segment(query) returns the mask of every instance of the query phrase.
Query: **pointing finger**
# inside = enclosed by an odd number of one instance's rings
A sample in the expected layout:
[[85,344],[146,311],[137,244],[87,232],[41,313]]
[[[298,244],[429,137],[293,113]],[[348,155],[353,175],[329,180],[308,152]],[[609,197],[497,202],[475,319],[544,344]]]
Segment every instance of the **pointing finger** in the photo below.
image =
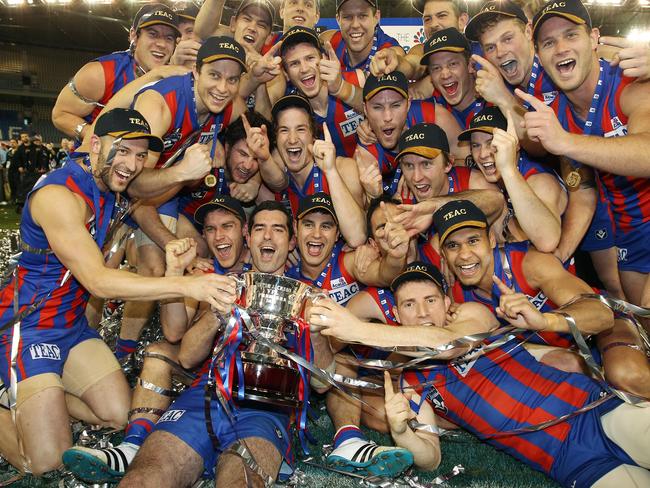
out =
[[526,102],[537,111],[541,110],[546,108],[546,105],[535,97],[528,94],[517,88],[514,93],[521,99]]
[[510,110],[506,110],[506,114],[505,114],[507,122],[507,127],[506,131],[510,134],[516,137],[517,137],[517,134],[514,121],[512,116],[512,112]]
[[242,114],[241,116],[242,120],[246,135],[247,135],[248,138],[251,128],[250,124],[248,121],[245,114]]
[[394,395],[394,392],[392,382],[389,371],[384,371],[384,381],[385,397],[386,401],[390,400]]
[[324,122],[323,125],[323,131],[324,139],[325,141],[330,143],[332,142],[332,138],[328,128],[327,123]]
[[511,288],[510,288],[501,280],[495,275],[492,276],[493,281],[497,286],[503,295],[511,295],[515,293]]

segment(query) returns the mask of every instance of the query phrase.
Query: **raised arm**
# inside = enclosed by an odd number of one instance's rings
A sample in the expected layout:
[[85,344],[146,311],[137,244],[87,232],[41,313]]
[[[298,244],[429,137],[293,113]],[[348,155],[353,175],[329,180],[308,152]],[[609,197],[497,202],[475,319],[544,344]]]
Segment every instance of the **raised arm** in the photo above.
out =
[[201,6],[195,21],[194,32],[198,37],[204,40],[214,35],[220,35],[225,27],[221,25],[221,21],[223,10],[224,10],[225,0],[206,0]]

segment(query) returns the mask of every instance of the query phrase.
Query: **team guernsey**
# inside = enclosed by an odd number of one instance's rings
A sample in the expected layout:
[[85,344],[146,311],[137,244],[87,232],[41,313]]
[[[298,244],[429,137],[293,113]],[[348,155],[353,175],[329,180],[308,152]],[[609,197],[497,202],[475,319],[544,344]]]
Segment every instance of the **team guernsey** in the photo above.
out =
[[305,197],[320,192],[324,192],[329,194],[329,187],[326,177],[316,163],[313,163],[312,168],[302,188],[299,188],[292,176],[289,177],[289,185],[283,192],[276,192],[275,197],[276,201],[281,201],[290,209],[294,218],[297,214],[300,200]]
[[[618,252],[619,269],[646,273],[650,272],[650,248],[645,244],[650,236],[650,184],[647,178],[636,178],[617,175],[603,171],[596,170],[601,197],[608,200],[613,215],[615,242]],[[620,100],[623,91],[634,79],[623,76],[620,68],[610,66],[605,60],[600,60],[599,96],[595,108],[595,114],[590,124],[576,116],[566,94],[560,93],[551,105],[563,127],[571,133],[607,137],[618,137],[627,135],[627,116],[621,111]]]
[[[84,313],[89,296],[87,291],[68,271],[51,249],[44,231],[33,220],[28,204],[23,211],[20,228],[23,250],[13,277],[0,292],[0,328],[14,318],[14,298],[17,293],[19,313],[30,310],[32,304],[39,304],[33,311],[22,318],[19,327],[13,326],[0,333],[0,346],[2,350],[0,362],[0,375],[4,384],[9,385],[11,381],[9,376],[13,335],[20,340],[15,369],[14,381],[20,381],[38,374],[51,372],[61,375],[64,363],[71,348],[85,340],[99,337],[96,331],[89,328]],[[30,195],[49,185],[63,186],[85,201],[92,215],[86,226],[99,248],[103,246],[115,206],[115,195],[111,192],[100,192],[92,175],[89,158],[85,155],[83,167],[75,161],[69,159],[66,165],[50,174],[35,186]]]
[[472,118],[487,106],[490,106],[482,99],[475,99],[469,106],[462,110],[460,110],[449,104],[441,94],[436,89],[432,98],[437,103],[446,108],[456,120],[461,128],[465,130],[469,128]]
[[[392,150],[384,148],[380,143],[371,144],[367,146],[359,142],[359,146],[364,148],[376,158],[382,177],[384,191],[392,195],[396,194],[399,181],[401,177],[401,170],[398,165],[396,159],[398,152],[396,147]],[[435,110],[435,101],[413,100],[407,114],[405,125],[403,130],[407,130],[418,123],[435,123],[436,119]]]
[[118,91],[136,78],[136,71],[140,68],[132,55],[129,51],[118,51],[95,59],[93,62],[99,63],[102,67],[104,78],[104,93],[91,113],[83,119],[92,124],[103,108]]
[[194,222],[194,213],[201,205],[206,204],[213,200],[218,195],[230,195],[230,190],[227,180],[224,168],[213,168],[211,174],[215,177],[217,182],[215,186],[211,187],[207,186],[204,180],[200,180],[192,185],[187,185],[180,190],[178,194],[178,205],[179,213],[183,215],[196,226],[200,225]]
[[[518,87],[529,94],[549,105],[555,100],[559,93],[558,89],[547,74],[541,64],[537,55],[535,54],[533,59],[533,63],[531,69],[531,75],[527,87]],[[508,84],[507,86],[513,94],[516,87]],[[523,104],[529,109],[528,104]]]
[[305,276],[301,270],[300,263],[287,272],[287,276],[294,278],[328,292],[329,297],[340,305],[344,305],[356,294],[361,290],[361,285],[345,267],[344,258],[346,253],[343,251],[344,241],[339,241],[334,247],[330,259],[325,267],[316,279],[311,279]]
[[393,310],[396,305],[393,293],[389,288],[367,287],[363,291],[368,293],[380,310],[381,310],[385,320],[388,325],[400,325],[394,314]]
[[[172,116],[169,130],[163,137],[164,149],[157,163],[156,168],[164,166],[171,157],[185,145],[188,138],[192,136],[192,142],[188,145],[196,143],[207,144],[213,141],[217,134],[230,123],[232,115],[232,104],[230,104],[219,114],[210,114],[204,121],[199,121],[198,116],[194,88],[194,80],[191,72],[185,75],[166,78],[144,88],[139,92],[136,98],[146,91],[151,90],[158,92],[163,98]],[[181,153],[177,158],[176,162],[183,158]]]
[[448,363],[435,363],[427,370],[406,372],[402,378],[402,386],[412,386],[420,397],[419,402],[411,401],[411,406],[417,413],[423,402],[428,401],[437,414],[533,468],[545,473],[566,487],[589,487],[611,470],[623,464],[636,465],[623,450],[604,434],[600,416],[623,404],[618,398],[612,397],[594,408],[567,420],[537,431],[496,437],[492,435],[539,424],[573,412],[603,397],[607,392],[602,385],[582,374],[564,372],[538,362],[519,343],[519,338],[504,338],[505,342],[490,349],[488,341],[464,355]]
[[377,51],[391,47],[400,46],[397,40],[386,34],[378,25],[375,30],[372,47],[367,58],[356,65],[352,65],[348,55],[347,47],[339,29],[331,37],[330,42],[340,62],[342,71],[352,71],[356,69],[361,69],[365,74],[369,72],[370,63]]

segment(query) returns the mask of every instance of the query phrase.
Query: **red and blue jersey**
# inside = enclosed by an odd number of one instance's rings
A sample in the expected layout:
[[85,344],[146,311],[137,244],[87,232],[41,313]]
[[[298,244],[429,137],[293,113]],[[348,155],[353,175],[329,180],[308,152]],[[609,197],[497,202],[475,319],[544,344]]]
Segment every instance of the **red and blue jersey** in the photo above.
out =
[[178,194],[179,205],[178,206],[179,212],[186,216],[192,222],[197,225],[193,220],[195,211],[202,205],[211,201],[218,195],[230,195],[230,191],[226,177],[224,168],[213,168],[210,173],[217,178],[217,183],[213,188],[206,185],[204,179],[198,181],[191,185],[184,186]]
[[[136,99],[144,92],[150,90],[156,91],[163,97],[172,117],[169,129],[163,137],[164,149],[156,165],[157,169],[164,166],[168,159],[180,149],[189,137],[193,137],[195,141],[204,144],[214,141],[216,135],[230,123],[232,115],[232,104],[229,104],[220,114],[210,114],[204,122],[198,120],[194,89],[194,82],[192,72],[185,75],[166,78],[144,88],[136,95]],[[181,154],[176,161],[183,159]],[[214,143],[211,151],[215,149]]]
[[[627,135],[627,115],[622,112],[620,105],[620,98],[623,91],[635,79],[623,76],[621,68],[611,66],[601,59],[600,64],[602,71],[601,75],[602,89],[596,108],[596,115],[590,128],[586,129],[585,121],[579,118],[574,112],[571,104],[565,94],[560,93],[551,105],[564,129],[575,134],[587,133],[594,136],[611,137],[619,137]],[[609,200],[615,227],[615,234],[628,234],[650,221],[650,184],[648,178],[638,178],[616,175],[608,172],[597,170],[598,181],[601,197]]]
[[[533,63],[531,69],[531,76],[527,87],[525,87],[525,91],[529,94],[549,105],[556,98],[559,93],[558,89],[545,71],[541,64],[537,55],[535,54],[533,59]],[[518,87],[507,84],[507,86],[513,94],[515,89],[516,88],[524,89],[524,87]],[[530,110],[529,104],[524,103],[524,106]]]
[[84,118],[88,123],[92,123],[103,108],[118,91],[136,78],[137,63],[129,51],[119,51],[94,59],[93,62],[99,63],[102,68],[104,76],[104,90],[103,94],[94,110]]
[[[540,363],[520,345],[519,339],[512,339],[499,346],[484,351],[485,343],[448,363],[435,362],[431,369],[405,372],[402,378],[402,386],[409,385],[421,396],[418,403],[411,401],[411,406],[417,413],[423,402],[428,400],[437,414],[459,426],[496,448],[505,452],[535,469],[543,472],[567,486],[571,486],[571,477],[576,475],[570,468],[581,465],[581,449],[571,450],[573,443],[581,443],[580,448],[588,450],[590,441],[595,445],[598,436],[604,436],[599,417],[622,404],[620,400],[612,398],[590,411],[543,429],[530,432],[496,437],[492,435],[543,423],[571,413],[601,398],[607,392],[602,385],[582,374],[564,372]],[[572,486],[589,486],[611,469],[611,466],[592,466],[591,482]],[[626,456],[620,450],[609,456],[623,455],[613,463],[619,463]]]
[[291,211],[294,218],[297,214],[300,200],[305,197],[320,192],[324,192],[329,194],[329,186],[325,175],[315,162],[302,188],[299,188],[292,176],[289,177],[289,185],[284,191],[275,193],[275,200],[283,202]]
[[[386,149],[379,143],[366,146],[359,142],[359,145],[369,151],[378,160],[378,166],[383,178],[383,183],[384,191],[391,195],[396,193],[398,184],[401,177],[401,171],[396,160],[398,152],[396,147],[393,149]],[[436,119],[435,106],[435,101],[412,100],[405,122],[403,130],[407,130],[417,123],[435,123]]]
[[327,123],[327,125],[336,149],[336,156],[353,158],[357,144],[356,131],[359,124],[364,117],[338,98],[330,95],[328,96],[327,113],[325,118],[314,112],[314,119],[321,128],[323,123]]
[[340,240],[334,247],[330,259],[327,264],[316,279],[311,279],[303,275],[300,263],[292,268],[287,273],[288,276],[314,286],[320,289],[327,291],[329,296],[340,305],[345,305],[354,295],[360,291],[361,285],[345,267],[344,259],[345,253],[342,249],[345,243]]
[[280,41],[283,35],[283,31],[277,31],[271,33],[267,38],[264,44],[261,49],[261,54],[264,55],[276,44]]
[[[523,263],[530,246],[529,240],[520,242],[507,243],[501,246],[496,246],[493,252],[494,274],[508,287],[519,293],[523,293],[534,307],[543,313],[552,311],[558,308],[542,291],[529,284],[523,270]],[[490,298],[486,298],[476,293],[476,287],[466,287],[457,279],[452,288],[452,294],[454,303],[477,302],[486,306],[495,314],[500,302],[501,292],[497,286],[493,284]],[[546,344],[558,347],[570,348],[573,344],[570,334],[550,332],[540,332],[530,338],[529,342]],[[503,320],[503,325],[508,325],[507,321]]]
[[339,29],[331,37],[330,42],[340,62],[342,71],[352,71],[356,69],[360,69],[365,73],[369,72],[370,63],[377,51],[396,46],[400,46],[397,40],[392,37],[387,35],[378,25],[375,30],[373,42],[370,52],[367,58],[356,65],[352,65],[347,52],[347,47]]
[[[14,299],[15,287],[18,286],[18,310],[22,312],[45,297],[44,302],[22,320],[21,327],[39,329],[73,329],[81,323],[89,296],[85,288],[72,276],[64,281],[68,270],[51,250],[50,245],[43,229],[34,222],[29,206],[26,205],[22,215],[20,227],[21,239],[25,245],[18,261],[17,274],[0,292],[0,327],[12,320],[14,313]],[[75,161],[69,159],[65,166],[50,173],[34,187],[30,195],[48,185],[57,185],[62,186],[83,199],[91,211],[92,216],[86,224],[87,229],[101,250],[104,243],[115,205],[115,195],[111,192],[100,192],[91,173],[89,161],[86,157],[87,171]]]
[[472,118],[484,108],[492,105],[479,98],[462,111],[449,104],[442,95],[436,89],[432,98],[436,103],[446,108],[456,120],[461,128],[465,130],[469,128]]
[[391,325],[400,325],[395,316],[393,310],[396,305],[393,293],[389,288],[367,287],[362,291],[367,292],[382,312],[386,324]]

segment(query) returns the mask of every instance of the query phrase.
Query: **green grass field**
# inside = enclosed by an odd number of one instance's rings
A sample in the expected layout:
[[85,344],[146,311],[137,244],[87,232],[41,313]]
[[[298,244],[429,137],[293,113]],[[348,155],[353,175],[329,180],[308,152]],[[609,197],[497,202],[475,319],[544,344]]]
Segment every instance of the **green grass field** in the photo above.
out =
[[[468,434],[462,433],[452,438],[445,438],[441,441],[443,457],[441,466],[435,473],[419,474],[421,481],[430,481],[439,475],[449,473],[455,465],[460,464],[465,467],[465,472],[449,481],[448,486],[480,488],[549,488],[559,486],[542,474],[534,471],[504,454],[497,451],[489,446],[480,443]],[[359,480],[354,478],[342,475],[299,463],[298,468],[305,473],[305,480],[298,486],[338,488],[359,486]],[[320,418],[309,427],[318,442],[318,446],[313,447],[312,454],[318,459],[321,453],[320,445],[332,443],[333,428],[328,416],[322,411]],[[38,479],[29,476],[12,484],[11,487],[36,487],[49,488],[60,487],[79,488],[87,486],[67,479],[63,480],[56,477],[49,479]],[[17,229],[19,220],[12,206],[0,207],[0,229]],[[15,475],[15,471],[6,465],[0,465],[0,484]],[[390,437],[372,432],[368,436],[379,443],[386,444],[390,443]],[[1,272],[4,263],[0,267]]]

